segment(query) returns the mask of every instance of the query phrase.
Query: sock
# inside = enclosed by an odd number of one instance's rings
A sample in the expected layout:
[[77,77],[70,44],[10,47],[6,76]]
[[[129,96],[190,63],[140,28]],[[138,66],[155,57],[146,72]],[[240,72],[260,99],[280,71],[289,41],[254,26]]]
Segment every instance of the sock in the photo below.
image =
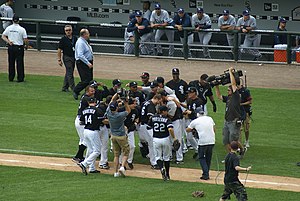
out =
[[166,170],[166,175],[169,177],[170,163],[170,161],[164,161],[164,163]]
[[163,161],[159,160],[157,160],[157,164],[161,170],[163,167]]
[[83,156],[83,155],[86,148],[86,146],[82,144],[78,146],[80,147],[79,148],[77,153],[75,157],[81,159],[85,158]]

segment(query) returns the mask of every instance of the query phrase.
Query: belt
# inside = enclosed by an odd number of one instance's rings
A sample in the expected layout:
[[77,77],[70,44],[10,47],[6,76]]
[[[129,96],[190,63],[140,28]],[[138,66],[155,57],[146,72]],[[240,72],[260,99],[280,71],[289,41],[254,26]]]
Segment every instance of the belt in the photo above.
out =
[[24,45],[12,45],[12,47],[24,47]]
[[99,129],[94,129],[84,128],[91,131],[99,131]]

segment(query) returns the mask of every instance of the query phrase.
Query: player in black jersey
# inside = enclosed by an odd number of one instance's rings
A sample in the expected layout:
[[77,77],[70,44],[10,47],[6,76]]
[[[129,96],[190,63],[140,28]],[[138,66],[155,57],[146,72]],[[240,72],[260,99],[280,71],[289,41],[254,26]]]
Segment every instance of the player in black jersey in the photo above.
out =
[[173,90],[174,90],[176,95],[180,102],[184,102],[186,99],[187,94],[186,93],[188,89],[188,85],[184,80],[180,79],[179,74],[179,70],[178,68],[174,68],[173,67],[172,72],[173,79],[166,83],[166,87],[167,86]]
[[176,140],[174,133],[172,122],[168,117],[168,107],[163,105],[159,107],[159,114],[154,115],[150,119],[148,124],[152,128],[153,132],[153,141],[155,152],[155,157],[158,165],[161,171],[162,176],[163,180],[170,180],[170,157],[172,153],[171,149],[171,145],[169,136],[171,135],[174,140]]
[[149,73],[147,72],[143,72],[140,77],[143,83],[142,86],[146,87],[150,86],[151,82],[149,81],[150,77]]
[[196,88],[198,92],[198,96],[202,101],[204,105],[204,111],[206,115],[207,113],[207,109],[206,105],[207,101],[207,98],[208,96],[213,106],[213,112],[216,112],[217,109],[216,104],[214,100],[214,98],[211,86],[210,86],[206,80],[208,77],[208,75],[206,74],[202,74],[200,77],[200,81],[196,80],[190,82],[189,85],[190,86],[192,86]]
[[157,165],[154,153],[153,142],[153,137],[152,130],[147,128],[150,117],[151,117],[157,113],[156,109],[156,105],[160,104],[161,100],[162,99],[160,94],[156,94],[152,99],[145,102],[144,103],[141,108],[140,121],[141,123],[139,131],[139,137],[141,142],[147,142],[149,147],[149,155],[151,166],[154,169],[159,169],[159,167]]
[[137,106],[141,106],[144,101],[145,101],[144,96],[141,92],[137,90],[137,82],[133,81],[134,82],[130,82],[129,85],[130,88],[128,92],[128,96],[131,97],[135,98],[136,100],[136,102]]
[[82,113],[82,112],[88,105],[87,98],[89,97],[93,97],[95,92],[95,91],[94,87],[88,86],[86,88],[86,93],[82,95],[79,105],[77,115],[75,121],[75,127],[77,131],[77,133],[79,137],[79,145],[77,153],[72,159],[73,162],[77,163],[83,160],[84,159],[83,155],[86,148],[86,145],[84,141],[84,134],[83,136],[84,126],[82,125],[80,125],[80,117]]
[[[95,92],[94,97],[96,98],[97,102],[98,105],[100,101],[104,101],[102,100],[107,97],[109,95],[109,91],[107,87],[108,86],[106,86],[101,82],[97,82],[96,80],[92,80],[89,84],[91,86],[95,88]],[[103,90],[99,89],[98,86],[100,86],[104,89]]]
[[113,87],[109,89],[109,95],[113,96],[116,92],[117,93],[123,89],[121,88],[122,82],[118,79],[114,79],[112,82]]
[[83,110],[81,115],[80,118],[81,124],[85,125],[84,126],[84,140],[86,144],[87,148],[87,153],[86,158],[81,162],[77,164],[81,167],[83,173],[87,176],[87,172],[86,170],[88,166],[89,168],[89,172],[92,173],[98,173],[101,171],[96,170],[95,165],[96,158],[100,155],[101,144],[99,135],[99,131],[100,125],[105,118],[104,115],[105,112],[96,107],[96,99],[92,97],[88,97],[87,100],[89,106]]

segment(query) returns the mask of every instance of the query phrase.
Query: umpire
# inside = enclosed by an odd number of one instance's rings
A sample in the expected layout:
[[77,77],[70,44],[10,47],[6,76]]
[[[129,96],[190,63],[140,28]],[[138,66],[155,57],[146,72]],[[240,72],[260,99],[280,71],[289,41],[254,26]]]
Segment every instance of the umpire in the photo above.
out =
[[28,45],[28,43],[27,34],[25,29],[19,25],[19,17],[15,15],[13,18],[13,24],[7,27],[3,33],[2,35],[2,39],[8,44],[8,55],[9,69],[8,67],[9,75],[9,80],[11,83],[14,79],[15,75],[15,61],[17,64],[17,82],[23,82],[25,77],[24,70],[24,48],[27,49]]
[[90,81],[93,80],[93,53],[92,48],[88,42],[90,34],[88,30],[86,29],[81,29],[80,33],[80,37],[77,41],[75,45],[75,55],[76,63],[79,75],[81,80],[75,87],[73,91],[73,96],[75,100],[78,100],[79,93],[87,86],[88,86]]

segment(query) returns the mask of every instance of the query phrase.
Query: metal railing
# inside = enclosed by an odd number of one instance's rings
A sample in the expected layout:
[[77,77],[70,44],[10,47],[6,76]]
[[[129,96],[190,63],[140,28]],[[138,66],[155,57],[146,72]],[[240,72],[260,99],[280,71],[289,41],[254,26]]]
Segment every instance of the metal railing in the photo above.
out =
[[[210,32],[214,34],[223,34],[223,37],[225,37],[224,41],[227,41],[225,34],[229,33],[234,35],[234,46],[228,46],[223,44],[219,45],[202,45],[195,42],[192,44],[188,45],[187,40],[188,32],[191,31],[195,32],[193,27],[183,27],[184,37],[183,44],[177,41],[173,43],[164,42],[159,44],[165,46],[171,45],[175,45],[175,51],[182,51],[183,59],[200,59],[195,57],[191,58],[189,56],[189,50],[195,52],[193,53],[201,52],[203,47],[210,48],[210,51],[217,53],[223,53],[232,54],[232,58],[228,60],[241,61],[240,55],[242,49],[253,49],[260,50],[262,54],[267,55],[271,58],[275,50],[272,46],[272,44],[268,44],[267,47],[262,46],[258,47],[244,47],[239,43],[240,37],[244,34],[236,30],[228,31],[223,31],[219,29],[211,29],[201,30],[198,32]],[[41,26],[45,24],[48,25],[63,25],[67,24],[84,26],[86,27],[109,28],[119,28],[124,29],[128,26],[124,24],[97,23],[95,22],[82,22],[72,21],[56,20],[34,19],[20,18],[20,23],[31,23],[35,24],[35,35],[28,35],[36,44],[36,49],[40,51],[42,48],[42,43],[57,44],[60,38],[59,36],[42,35],[41,30]],[[252,33],[266,35],[273,38],[275,34],[282,35],[286,35],[287,39],[287,48],[284,50],[286,55],[286,59],[285,63],[290,64],[292,63],[292,53],[296,51],[292,46],[292,38],[296,35],[300,36],[300,32],[281,31],[267,30],[256,30],[250,32]],[[124,44],[125,40],[115,39],[102,39],[94,36],[91,40],[91,44],[95,46],[109,47],[113,47],[122,48]],[[140,42],[139,35],[136,31],[135,35],[134,46],[134,55],[137,57],[141,56],[140,53]],[[152,42],[145,42],[145,44],[157,45],[158,43]],[[11,18],[7,18],[1,17],[0,21],[7,20],[12,20]],[[172,30],[178,30],[173,28],[169,27],[165,29]],[[266,62],[271,61],[269,58]],[[146,55],[142,55],[143,57]]]

